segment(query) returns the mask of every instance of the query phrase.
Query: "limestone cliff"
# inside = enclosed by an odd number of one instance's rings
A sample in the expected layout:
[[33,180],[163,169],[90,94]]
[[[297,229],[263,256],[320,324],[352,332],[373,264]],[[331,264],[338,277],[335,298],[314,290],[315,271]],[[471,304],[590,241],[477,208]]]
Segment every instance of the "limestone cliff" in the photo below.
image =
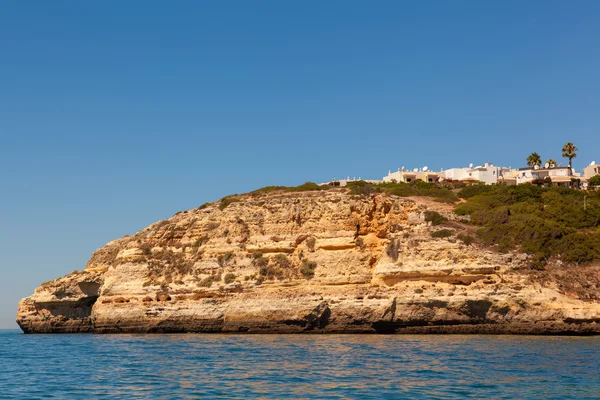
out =
[[[235,196],[185,212],[151,225],[135,234],[111,242],[93,254],[85,269],[43,284],[19,304],[17,321],[25,333],[52,332],[314,332],[549,333],[596,334],[600,332],[600,303],[592,299],[585,301],[561,289],[560,282],[538,279],[527,271],[527,257],[517,253],[503,254],[460,240],[472,227],[458,220],[451,207],[423,198],[402,198],[385,195],[351,196],[341,188],[326,191],[280,192]],[[426,211],[435,211],[449,219],[442,228],[425,221]],[[441,228],[448,229],[439,238],[430,235]],[[595,271],[595,281],[588,284],[597,285],[600,277]]]

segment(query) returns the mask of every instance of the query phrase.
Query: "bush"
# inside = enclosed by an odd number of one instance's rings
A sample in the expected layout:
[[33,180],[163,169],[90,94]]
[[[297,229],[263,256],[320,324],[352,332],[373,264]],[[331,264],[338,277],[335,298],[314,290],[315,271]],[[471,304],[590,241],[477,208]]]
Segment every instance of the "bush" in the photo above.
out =
[[434,238],[445,238],[449,237],[453,235],[454,231],[450,229],[440,229],[442,230],[438,230],[431,233],[431,237]]
[[458,205],[455,211],[463,215],[470,215],[472,224],[481,226],[476,235],[482,243],[495,246],[498,250],[503,252],[518,248],[531,255],[540,269],[545,261],[554,256],[559,257],[565,262],[580,263],[600,261],[600,233],[597,229],[600,225],[600,196],[587,196],[587,208],[583,208],[584,197],[587,193],[567,188],[546,188],[529,185],[507,186],[489,186],[484,193],[468,197],[466,203]]
[[282,254],[278,254],[273,257],[273,261],[276,266],[280,268],[285,269],[290,268],[292,264],[290,260],[286,255]]
[[152,249],[150,245],[146,244],[143,244],[139,246],[142,251],[143,255],[147,257],[151,257],[152,255]]
[[234,282],[236,277],[236,275],[232,273],[228,273],[224,276],[224,280],[225,284],[229,284]]
[[212,204],[208,202],[207,202],[203,204],[196,209],[198,210],[202,210],[210,206]]
[[252,254],[253,259],[252,261],[252,265],[259,268],[266,267],[268,263],[268,259],[264,257],[263,258],[263,254],[259,252],[256,252]]
[[541,186],[545,183],[544,179],[540,178],[536,178],[530,183],[537,186]]
[[457,240],[458,239],[468,246],[474,243],[475,239],[473,236],[462,234],[458,234],[457,236]]
[[418,181],[417,182],[405,183],[385,183],[376,185],[376,188],[385,193],[402,197],[421,196],[432,198],[437,201],[447,203],[453,203],[458,201],[458,197],[446,186],[452,186],[448,183],[433,183]]
[[328,186],[319,186],[318,184],[311,182],[305,182],[303,185],[289,187],[285,186],[269,186],[258,189],[254,191],[250,192],[250,194],[264,194],[281,191],[282,192],[291,192],[314,191],[325,190],[329,188]]
[[370,195],[374,193],[380,192],[379,188],[372,184],[361,180],[362,181],[354,181],[346,183],[346,188],[350,190],[348,194],[355,195]]
[[222,211],[226,208],[231,204],[236,202],[240,202],[240,200],[236,198],[231,196],[229,196],[222,198],[219,205],[219,209]]
[[300,267],[300,273],[307,279],[312,279],[314,276],[317,266],[316,262],[313,261],[303,260]]
[[476,185],[471,185],[463,187],[458,193],[458,197],[467,199],[471,197],[488,193],[492,190],[493,186],[482,184],[474,184]]
[[600,175],[596,175],[592,177],[591,177],[588,183],[590,185],[588,186],[595,187],[600,186]]
[[431,222],[431,226],[439,225],[447,221],[447,218],[446,218],[437,212],[435,211],[425,211],[424,216],[425,214],[425,221],[427,222]]
[[213,274],[215,275],[211,275],[203,279],[199,282],[199,286],[204,287],[211,287],[213,282],[217,282],[221,280],[221,274]]
[[232,260],[233,260],[235,256],[233,252],[227,252],[227,253],[220,255],[219,255],[217,260],[219,265],[222,267],[229,265]]

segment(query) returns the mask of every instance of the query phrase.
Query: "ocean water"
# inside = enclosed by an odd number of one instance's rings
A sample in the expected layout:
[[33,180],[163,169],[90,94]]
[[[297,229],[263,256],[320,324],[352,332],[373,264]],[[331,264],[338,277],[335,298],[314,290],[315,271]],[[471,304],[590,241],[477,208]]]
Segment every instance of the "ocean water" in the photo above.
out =
[[164,335],[24,335],[17,331],[0,331],[0,399],[119,399],[148,398],[172,399],[211,398],[287,398],[332,399],[345,398],[368,399],[432,398],[437,399],[488,398],[576,399],[600,398],[600,337],[567,337],[412,335]]

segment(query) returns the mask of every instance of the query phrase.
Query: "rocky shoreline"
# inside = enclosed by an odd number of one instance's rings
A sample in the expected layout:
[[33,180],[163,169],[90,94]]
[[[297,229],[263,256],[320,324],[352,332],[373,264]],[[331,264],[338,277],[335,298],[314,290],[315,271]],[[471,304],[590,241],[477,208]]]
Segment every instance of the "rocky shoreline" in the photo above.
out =
[[[537,280],[527,272],[528,257],[516,252],[504,254],[465,240],[474,228],[454,214],[452,206],[423,198],[403,198],[381,194],[354,196],[338,190],[291,193],[276,192],[241,195],[178,214],[167,220],[158,222],[134,234],[111,242],[94,253],[85,269],[43,284],[20,303],[16,321],[25,333],[153,333],[204,332],[243,333],[407,333],[591,335],[600,333],[600,303],[581,299],[560,289],[557,284]],[[430,215],[440,215],[441,225],[431,221]]]

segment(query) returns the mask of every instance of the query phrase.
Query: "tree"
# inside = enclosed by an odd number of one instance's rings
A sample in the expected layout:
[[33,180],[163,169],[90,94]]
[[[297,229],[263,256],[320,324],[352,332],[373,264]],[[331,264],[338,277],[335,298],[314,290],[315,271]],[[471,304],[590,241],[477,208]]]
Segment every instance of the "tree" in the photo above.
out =
[[550,166],[554,165],[555,167],[557,164],[557,162],[552,158],[550,158],[546,161],[546,165],[547,164]]
[[596,175],[592,177],[591,177],[588,183],[589,185],[590,186],[595,187],[600,186],[600,175]]
[[534,152],[529,156],[527,158],[527,165],[531,167],[536,166],[540,166],[541,164],[541,158],[538,153]]
[[568,158],[569,160],[569,167],[571,174],[572,172],[572,159],[576,157],[576,151],[580,150],[573,144],[574,143],[569,142],[563,146],[562,151],[562,157]]

